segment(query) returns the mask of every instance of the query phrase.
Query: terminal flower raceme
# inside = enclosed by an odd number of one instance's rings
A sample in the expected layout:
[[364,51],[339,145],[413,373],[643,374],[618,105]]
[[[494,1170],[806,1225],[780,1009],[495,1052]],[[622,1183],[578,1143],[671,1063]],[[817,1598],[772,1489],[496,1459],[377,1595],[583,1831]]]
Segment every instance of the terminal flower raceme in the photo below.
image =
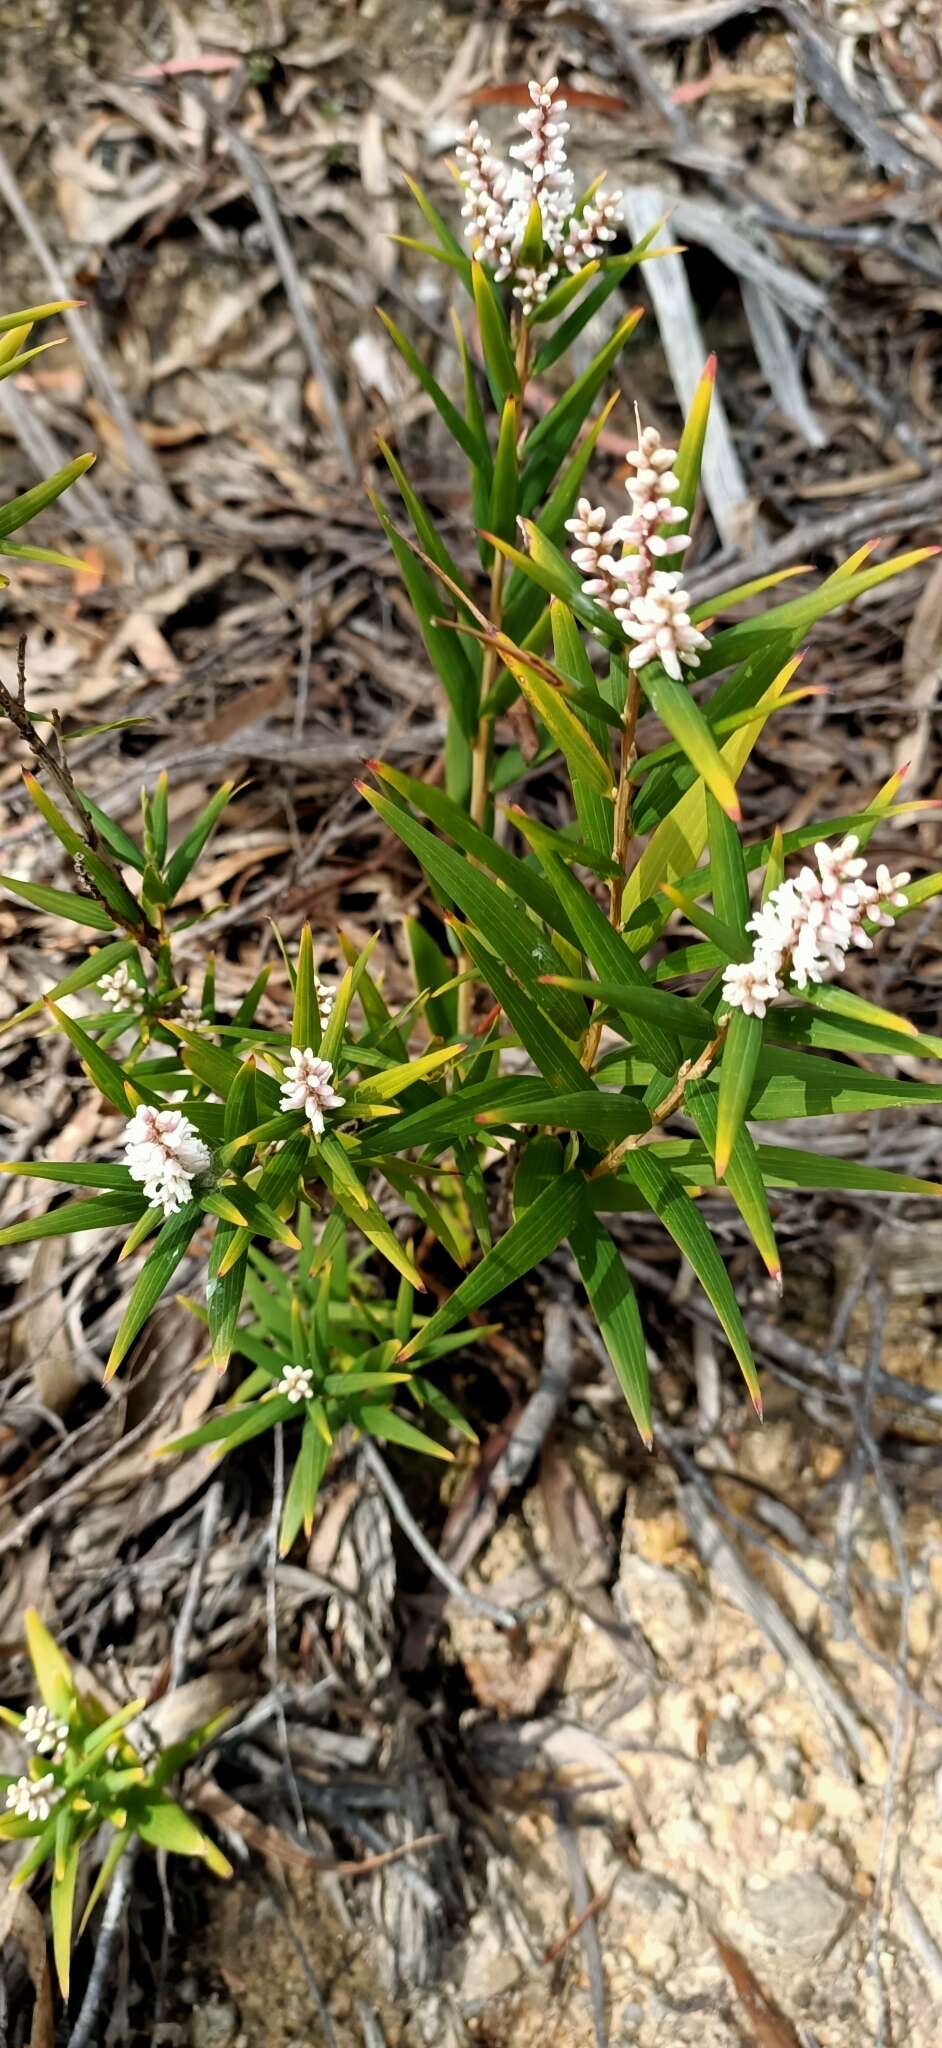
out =
[[57,1786],[53,1773],[49,1772],[37,1780],[23,1775],[6,1789],[6,1808],[20,1818],[24,1818],[31,1822],[44,1822],[48,1817],[52,1807],[61,1795],[61,1788]]
[[54,1764],[62,1760],[69,1734],[68,1722],[59,1720],[50,1708],[42,1704],[29,1706],[25,1711],[19,1730],[22,1740],[39,1755],[49,1755]]
[[[559,82],[555,76],[543,83],[529,81],[529,107],[517,118],[526,138],[509,148],[513,166],[504,165],[493,153],[493,144],[473,119],[457,149],[464,200],[465,233],[477,255],[492,266],[498,282],[511,277],[513,292],[526,314],[536,310],[561,272],[576,272],[601,253],[617,232],[621,194],[595,190],[581,205],[577,205],[574,178],[566,156],[566,100],[555,97]],[[523,262],[525,236],[535,200],[540,208],[543,249],[539,265]]]
[[193,1180],[210,1166],[211,1154],[185,1115],[177,1109],[163,1109],[141,1104],[126,1128],[124,1144],[128,1168],[133,1179],[141,1183],[148,1201],[162,1205],[166,1217],[175,1213],[191,1199]]
[[292,1047],[290,1061],[286,1067],[280,1097],[281,1109],[286,1110],[303,1109],[316,1136],[320,1136],[325,1129],[324,1110],[342,1106],[344,1098],[335,1091],[331,1084],[333,1069],[331,1062],[316,1055],[310,1047],[304,1049]]
[[277,1391],[286,1396],[291,1403],[298,1404],[313,1397],[313,1375],[311,1369],[302,1366],[290,1364],[286,1365],[282,1377],[277,1384]]
[[784,992],[789,981],[800,991],[842,972],[851,946],[869,950],[873,942],[865,923],[887,926],[894,922],[890,909],[906,907],[904,889],[911,877],[905,871],[892,876],[884,864],[877,867],[873,883],[865,880],[866,862],[859,854],[857,836],[847,835],[835,848],[822,841],[814,846],[816,869],[808,866],[776,887],[750,920],[746,929],[755,935],[751,959],[729,964],[723,976],[723,1001],[751,1016],[765,1017],[767,1005]]
[[638,420],[638,446],[625,457],[631,472],[625,483],[632,510],[609,523],[605,509],[582,497],[566,526],[576,543],[571,558],[583,576],[582,591],[613,614],[633,645],[627,661],[634,670],[658,660],[673,679],[681,680],[683,667],[699,667],[700,651],[710,645],[705,634],[691,621],[689,596],[682,586],[680,569],[663,565],[686,549],[690,542],[685,508],[673,502],[680,483],[673,467],[677,451],[663,446],[657,428],[642,428]]

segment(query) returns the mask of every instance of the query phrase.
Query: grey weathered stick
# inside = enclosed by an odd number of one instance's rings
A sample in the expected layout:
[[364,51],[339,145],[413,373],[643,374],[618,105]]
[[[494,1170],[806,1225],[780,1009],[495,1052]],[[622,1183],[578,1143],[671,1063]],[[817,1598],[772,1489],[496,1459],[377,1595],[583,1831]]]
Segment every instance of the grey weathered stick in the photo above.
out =
[[221,1512],[223,1497],[222,1483],[216,1480],[208,1490],[201,1515],[195,1556],[186,1590],[172,1638],[169,1689],[173,1690],[183,1683],[186,1673],[191,1635],[202,1593],[211,1546]]
[[438,1554],[425,1536],[412,1515],[399,1488],[373,1441],[365,1437],[360,1448],[363,1461],[381,1489],[393,1514],[426,1566],[455,1599],[471,1611],[509,1630],[518,1626],[518,1617],[510,1610],[467,1588],[457,1574]]
[[[707,356],[683,261],[679,255],[667,255],[645,266],[645,282],[650,292],[672,381],[682,411],[686,415]],[[703,454],[701,482],[723,542],[733,547],[758,536],[758,527],[749,520],[750,495],[720,395],[715,392]],[[633,241],[638,241],[670,207],[671,195],[659,186],[641,185],[626,188],[623,203]]]
[[351,442],[332,378],[326,353],[304,293],[300,273],[281,217],[270,180],[256,154],[197,79],[189,83],[246,180],[274,257],[308,362],[320,388],[331,431],[347,477],[354,480],[357,473]]
[[828,445],[829,437],[810,405],[800,376],[795,348],[781,307],[772,293],[745,276],[740,278],[740,290],[757,357],[778,411],[795,426],[809,448],[819,451]]
[[68,2040],[68,2048],[88,2048],[93,2041],[93,2031],[104,1996],[111,1962],[130,1896],[139,1844],[136,1838],[132,1838],[116,1868],[106,1900],[92,1969],[77,2020]]

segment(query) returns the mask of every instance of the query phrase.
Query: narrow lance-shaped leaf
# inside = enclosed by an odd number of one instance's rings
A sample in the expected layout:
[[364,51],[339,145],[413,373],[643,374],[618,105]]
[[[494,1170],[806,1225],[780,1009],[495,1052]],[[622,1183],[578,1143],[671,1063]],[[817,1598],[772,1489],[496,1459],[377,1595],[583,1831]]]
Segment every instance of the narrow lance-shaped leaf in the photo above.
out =
[[586,1202],[568,1237],[605,1347],[637,1428],[647,1448],[652,1448],[652,1433],[650,1387],[644,1336],[636,1294],[622,1257],[608,1230],[594,1215]]
[[472,286],[486,371],[495,403],[500,408],[509,394],[520,397],[520,387],[507,320],[487,273],[479,262],[473,260],[471,268]]
[[183,1258],[203,1213],[196,1202],[190,1202],[183,1209],[167,1218],[135,1282],[111,1350],[104,1374],[106,1382],[113,1377]]
[[424,1346],[523,1277],[552,1253],[568,1234],[581,1210],[584,1182],[581,1174],[567,1173],[545,1190],[476,1267],[399,1354],[403,1361],[419,1353]]
[[487,449],[482,445],[457,408],[428,370],[412,345],[383,310],[377,308],[378,316],[412,372],[432,400],[452,439],[460,446],[472,465],[489,469],[490,459]]
[[686,1189],[657,1156],[656,1146],[636,1148],[625,1156],[624,1169],[659,1216],[698,1277],[719,1318],[742,1371],[757,1413],[761,1416],[762,1406],[757,1373],[743,1322],[729,1276],[703,1218]]

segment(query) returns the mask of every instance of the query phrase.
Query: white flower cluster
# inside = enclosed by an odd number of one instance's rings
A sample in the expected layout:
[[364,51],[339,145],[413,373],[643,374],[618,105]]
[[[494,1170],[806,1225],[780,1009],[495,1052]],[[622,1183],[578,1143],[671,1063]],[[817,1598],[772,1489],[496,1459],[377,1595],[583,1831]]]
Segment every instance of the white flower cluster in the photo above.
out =
[[[601,253],[617,232],[621,194],[596,190],[577,214],[574,178],[567,162],[565,139],[570,124],[562,119],[567,101],[554,97],[559,82],[555,75],[543,84],[531,80],[528,87],[531,105],[517,118],[527,138],[509,149],[514,164],[510,169],[494,156],[492,143],[473,119],[457,149],[464,200],[465,233],[477,254],[493,266],[497,281],[513,277],[513,293],[527,314],[543,301],[562,269],[573,273]],[[534,200],[539,203],[544,247],[542,268],[521,263],[522,246]]]
[[324,1130],[324,1110],[342,1106],[344,1098],[331,1087],[332,1063],[315,1055],[312,1049],[292,1047],[290,1063],[286,1066],[279,1101],[283,1110],[303,1109],[315,1135],[320,1137]]
[[335,998],[335,990],[323,982],[315,975],[314,981],[319,1020],[322,1030],[326,1029],[333,1010]]
[[127,1125],[124,1142],[128,1168],[133,1179],[141,1183],[148,1201],[161,1204],[166,1217],[176,1213],[191,1199],[193,1179],[210,1167],[211,1154],[185,1115],[179,1109],[161,1109],[142,1103]]
[[57,1785],[53,1773],[49,1772],[37,1780],[23,1775],[7,1788],[5,1802],[7,1810],[12,1811],[17,1817],[24,1818],[31,1822],[44,1822],[48,1817],[52,1807],[61,1796],[62,1788]]
[[49,1755],[53,1763],[59,1763],[64,1755],[69,1733],[68,1723],[58,1719],[50,1708],[44,1705],[31,1705],[26,1710],[19,1730],[22,1740],[39,1755]]
[[116,967],[99,978],[97,986],[108,1007],[117,1011],[135,1008],[140,1004],[142,992],[138,983],[131,975],[127,962],[120,962]]
[[312,1398],[314,1390],[312,1369],[292,1364],[286,1366],[282,1377],[277,1384],[277,1392],[286,1396],[291,1403],[297,1404]]
[[[632,472],[625,481],[632,510],[608,525],[606,511],[582,497],[566,526],[577,544],[572,551],[573,563],[583,574],[582,592],[613,613],[628,638],[635,643],[627,660],[633,670],[657,659],[675,680],[681,680],[682,665],[696,668],[708,638],[691,622],[688,595],[681,585],[680,570],[657,566],[667,558],[681,554],[690,543],[685,509],[672,501],[680,483],[672,467],[677,451],[663,446],[657,428],[642,428],[638,422],[638,445],[626,458]],[[665,526],[675,530],[664,533],[658,530]]]
[[894,876],[881,863],[872,883],[865,880],[866,861],[857,854],[858,838],[849,834],[834,848],[823,842],[814,845],[817,870],[807,866],[774,889],[746,926],[756,936],[751,960],[729,964],[723,976],[723,1001],[753,1017],[764,1018],[767,1005],[784,992],[789,977],[800,991],[843,970],[849,947],[872,948],[872,939],[865,927],[865,919],[881,927],[893,924],[890,907],[903,908],[907,899],[902,892],[910,878],[905,871]]

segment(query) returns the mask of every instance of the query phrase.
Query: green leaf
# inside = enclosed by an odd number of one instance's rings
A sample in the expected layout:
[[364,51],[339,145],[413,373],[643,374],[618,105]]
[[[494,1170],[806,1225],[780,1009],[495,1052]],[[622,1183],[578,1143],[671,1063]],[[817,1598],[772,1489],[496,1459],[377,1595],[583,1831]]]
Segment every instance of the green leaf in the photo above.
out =
[[[62,1031],[76,1048],[91,1079],[105,1099],[125,1115],[128,1111],[128,1098],[123,1068],[89,1036],[78,1022],[54,1003],[50,998],[45,998],[45,1006],[58,1029]],[[143,1099],[157,1100],[150,1092],[139,1088],[138,1092]]]
[[703,1218],[684,1186],[657,1156],[657,1148],[649,1145],[626,1154],[622,1168],[635,1183],[694,1270],[714,1308],[740,1366],[755,1407],[761,1418],[762,1406],[757,1373],[732,1284]]
[[[724,1168],[724,1177],[730,1193],[771,1276],[778,1286],[781,1282],[781,1260],[771,1220],[756,1146],[745,1124],[740,1122]],[[685,1091],[685,1103],[704,1141],[714,1157],[718,1148],[719,1109],[716,1090],[706,1081],[689,1082]],[[722,1074],[719,1100],[722,1104]]]
[[[636,828],[651,832],[639,861],[627,877],[621,914],[628,925],[640,907],[666,883],[690,876],[692,888],[699,889],[700,876],[693,874],[708,839],[707,794],[705,783],[699,779],[678,797],[673,781],[667,784],[666,813],[652,831],[652,815],[643,819],[640,799],[635,811]],[[720,750],[732,782],[736,783],[762,731],[761,722],[736,732]],[[776,655],[767,660],[768,680],[761,696],[761,708],[769,717],[795,671],[796,663],[790,660],[775,674]],[[639,937],[639,946],[645,947],[659,931],[667,912],[659,912]],[[671,770],[657,772],[670,776]]]
[[212,1361],[217,1371],[222,1372],[228,1363],[234,1345],[246,1274],[247,1255],[244,1250],[227,1271],[220,1275],[222,1260],[235,1234],[234,1226],[221,1221],[214,1235],[209,1254],[206,1289]]
[[415,377],[432,400],[452,439],[460,446],[472,465],[490,472],[490,455],[447,395],[427,368],[412,345],[383,310],[377,308],[378,316]]
[[222,812],[228,804],[237,787],[234,783],[226,782],[211,797],[188,833],[174,852],[166,868],[165,878],[168,902],[173,902],[194,867]]
[[674,495],[674,504],[683,507],[687,515],[685,526],[689,526],[695,507],[704,447],[716,377],[716,356],[711,355],[695,388],[678,447],[674,471],[678,479],[678,488]]
[[405,928],[417,989],[425,998],[423,1009],[431,1034],[444,1039],[452,1037],[457,1027],[457,991],[444,985],[452,982],[454,969],[419,918],[406,917]]
[[162,1798],[153,1801],[139,1818],[135,1814],[134,1825],[142,1840],[168,1853],[197,1856],[207,1863],[218,1875],[227,1876],[232,1874],[228,1861],[196,1824],[175,1802]]
[[518,494],[517,443],[519,434],[518,399],[512,394],[505,400],[501,416],[488,516],[488,526],[493,533],[509,540],[515,536]]
[[527,324],[532,328],[539,324],[558,317],[572,301],[599,272],[601,268],[600,258],[589,260],[576,272],[563,277],[535,307],[527,317]]
[[478,261],[473,261],[471,268],[472,289],[478,321],[486,372],[495,404],[500,409],[510,393],[519,398],[520,388],[507,321],[487,273]]
[[[433,884],[475,924],[486,941],[499,949],[501,957],[525,984],[534,987],[540,971],[565,971],[566,963],[534,922],[503,889],[402,810],[363,783],[356,786],[393,832],[409,846]],[[565,1035],[579,1036],[584,1026],[584,1015],[574,999],[552,990],[545,1003],[546,1012]]]
[[412,604],[429,658],[442,684],[460,729],[467,741],[473,740],[477,725],[479,690],[479,678],[471,664],[459,636],[436,623],[442,612],[442,597],[439,587],[394,525],[377,495],[370,492],[370,500],[391,546]]
[[47,479],[9,501],[0,507],[0,540],[28,523],[62,494],[73,483],[90,469],[96,458],[89,452],[79,457]]
[[[603,713],[607,709],[599,693],[596,677],[571,610],[558,599],[552,601],[550,609],[555,659],[558,667],[577,679],[587,697],[599,702],[600,712],[596,718],[583,714],[589,737],[603,759],[610,761],[610,741]],[[601,791],[578,775],[573,774],[573,797],[582,833],[591,847],[606,856],[610,856],[613,842],[614,814],[610,793],[613,779],[610,768],[608,788]]]
[[115,920],[108,910],[91,898],[45,885],[31,883],[14,876],[0,874],[0,885],[32,905],[54,916],[66,918],[78,925],[101,931],[108,931],[114,928]]
[[113,1192],[79,1201],[65,1203],[36,1217],[22,1219],[0,1229],[0,1246],[16,1244],[125,1225],[146,1213],[145,1199],[130,1192]]
[[104,1375],[105,1383],[113,1377],[185,1255],[202,1213],[196,1202],[190,1202],[178,1212],[167,1217],[134,1284],[109,1356]]
[[467,285],[470,290],[470,262],[467,253],[417,182],[404,172],[404,181],[441,246],[442,251],[451,259],[456,268],[461,268],[465,275]]
[[550,887],[537,869],[510,852],[491,835],[474,825],[465,812],[434,784],[422,782],[382,762],[372,761],[369,765],[373,775],[401,795],[478,863],[483,866],[525,903],[558,934],[574,943],[574,936]]
[[581,1208],[585,1180],[577,1173],[566,1173],[546,1189],[457,1288],[399,1354],[403,1362],[418,1353],[422,1348],[520,1279],[551,1254],[570,1232]]
[[591,997],[632,1020],[638,1017],[661,1026],[667,1031],[701,1046],[715,1034],[716,1026],[713,1016],[692,998],[673,995],[645,983],[613,983],[567,976],[562,984],[574,992]]
[[305,921],[300,940],[295,983],[291,1043],[294,1047],[311,1049],[316,1053],[321,1043],[321,1027],[317,997],[317,979],[315,969],[313,936],[310,924]]
[[[49,990],[45,1000],[57,999],[98,982],[104,974],[109,973],[120,963],[136,956],[137,948],[133,941],[119,940],[91,953],[88,957]],[[0,1029],[7,1029],[41,1013],[44,999],[40,998],[5,1021]]]
[[[644,971],[622,936],[613,929],[600,906],[562,861],[537,848],[547,877],[556,892],[586,954],[597,974],[616,983],[650,987]],[[639,1047],[664,1073],[673,1074],[678,1064],[678,1049],[675,1041],[659,1027],[647,1023],[639,1017],[636,1035]]]
[[741,814],[735,783],[723,754],[717,746],[707,721],[684,684],[677,682],[652,663],[638,671],[642,688],[653,709],[725,812],[733,819],[738,819]]
[[715,1165],[718,1177],[726,1175],[745,1116],[763,1040],[762,1021],[738,1008],[732,1011],[719,1067],[719,1089],[716,1115]]
[[921,1108],[942,1101],[942,1085],[910,1082],[815,1055],[764,1043],[759,1059],[748,1109],[749,1118],[760,1122],[913,1105]]
[[437,1048],[410,1061],[389,1067],[359,1083],[349,1099],[351,1110],[365,1103],[390,1101],[415,1083],[453,1061],[468,1049],[464,1041]]
[[664,215],[629,252],[621,256],[605,259],[602,265],[602,275],[574,312],[554,331],[536,356],[531,371],[532,377],[539,377],[570,348],[588,323],[630,272],[642,259],[655,235],[659,232],[668,216]]
[[25,1610],[23,1621],[28,1654],[36,1682],[43,1704],[62,1720],[68,1718],[74,1694],[74,1685],[71,1665],[34,1607],[30,1606]]
[[609,796],[613,778],[610,760],[601,751],[584,724],[570,707],[561,691],[548,682],[543,672],[525,659],[521,652],[513,652],[502,635],[499,644],[503,661],[563,755],[571,776],[599,796]]
[[40,1179],[78,1186],[91,1186],[105,1189],[124,1190],[138,1195],[140,1191],[125,1165],[105,1161],[87,1162],[26,1161],[0,1163],[0,1174]]
[[469,925],[459,928],[462,944],[493,993],[529,1055],[553,1089],[578,1089],[587,1086],[587,1077],[576,1054],[554,1024],[524,987],[507,974],[497,954],[482,941]]
[[330,1453],[329,1446],[309,1415],[305,1419],[300,1449],[293,1471],[285,1499],[278,1539],[279,1552],[284,1557],[291,1549],[302,1524],[306,1534],[310,1536],[317,1498]]
[[33,803],[74,861],[80,859],[87,877],[110,910],[116,913],[115,921],[137,929],[142,923],[141,907],[129,891],[118,873],[84,841],[82,837],[68,822],[34,775],[24,770],[24,783]]
[[942,1182],[928,1180],[832,1155],[806,1151],[791,1147],[760,1144],[755,1148],[758,1162],[766,1184],[781,1187],[843,1189],[880,1192],[938,1198],[942,1193]]
[[250,1054],[239,1069],[225,1096],[224,1134],[227,1142],[251,1129],[257,1121],[256,1076],[256,1064],[254,1055]]
[[60,1990],[63,1998],[68,2000],[70,1984],[70,1969],[75,1892],[81,1843],[79,1839],[64,1843],[60,1852],[58,1848],[58,1836],[60,1828],[67,1828],[72,1818],[68,1811],[57,1814],[57,1862],[61,1854],[61,1873],[54,1876],[50,1892],[50,1915],[52,1928],[54,1957]]
[[364,1401],[351,1402],[351,1418],[364,1433],[434,1457],[442,1461],[452,1462],[453,1453],[386,1405]]
[[652,1429],[650,1388],[645,1342],[636,1294],[621,1255],[610,1234],[585,1203],[568,1236],[589,1301],[614,1370],[645,1447],[652,1448]]

